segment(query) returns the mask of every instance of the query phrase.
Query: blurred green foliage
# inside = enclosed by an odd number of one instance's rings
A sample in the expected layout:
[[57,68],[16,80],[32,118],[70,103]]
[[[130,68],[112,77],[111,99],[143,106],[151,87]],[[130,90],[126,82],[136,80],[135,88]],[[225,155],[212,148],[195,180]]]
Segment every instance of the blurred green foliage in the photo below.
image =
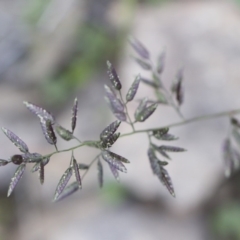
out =
[[12,222],[13,220],[13,216],[14,218],[13,213],[14,209],[12,205],[14,203],[8,199],[10,198],[7,198],[4,194],[4,197],[1,197],[0,200],[0,223],[3,224],[8,224]]
[[25,10],[25,17],[30,24],[35,25],[39,20],[45,10],[49,4],[51,0],[28,0],[27,4],[27,8]]
[[75,47],[74,54],[68,63],[59,70],[51,80],[50,78],[44,86],[44,91],[47,96],[51,96],[50,100],[54,103],[60,103],[65,101],[72,92],[74,90],[78,87],[83,87],[86,82],[99,71],[106,68],[106,60],[116,58],[117,53],[121,48],[121,37],[116,38],[109,36],[109,33],[104,29],[94,28],[90,26],[84,25],[80,30],[76,39],[76,43]]
[[[79,29],[74,38],[74,46],[71,46],[71,56],[66,59],[63,59],[64,64],[58,67],[53,75],[42,81],[41,90],[49,104],[55,105],[58,104],[60,105],[67,100],[74,90],[81,87],[95,75],[96,75],[98,71],[104,71],[106,67],[106,60],[114,61],[118,56],[121,50],[124,41],[126,41],[127,29],[112,29],[111,23],[100,23],[99,25],[90,20],[83,23],[79,23]],[[48,7],[51,0],[32,0],[27,2],[25,16],[28,22],[35,27]],[[156,4],[165,2],[170,0],[133,0],[129,1],[125,1],[124,5],[133,14],[137,4]]]
[[[95,75],[96,75],[98,71],[104,71],[106,67],[106,60],[114,61],[118,56],[128,33],[126,29],[112,29],[110,23],[96,25],[90,22],[80,23],[78,32],[76,33],[74,41],[74,46],[72,46],[71,55],[68,59],[63,59],[64,64],[59,67],[52,76],[50,76],[42,82],[41,89],[42,93],[49,104],[55,105],[58,104],[60,105],[67,100],[74,90],[81,87]],[[39,20],[48,7],[51,0],[32,0],[27,2],[25,17],[30,24],[36,27]],[[133,15],[136,4],[156,4],[166,2],[171,0],[131,0],[124,3]]]
[[150,5],[155,4],[153,5],[158,4],[159,4],[174,1],[172,0],[138,0],[139,3],[142,3]]
[[236,2],[236,3],[240,4],[240,0],[235,0]]
[[14,199],[7,198],[5,192],[1,192],[0,195],[0,225],[2,228],[0,234],[0,240],[10,239],[10,236],[8,236],[9,233],[14,232],[16,224],[16,212]]
[[228,239],[240,240],[240,204],[239,202],[235,202],[233,203],[229,203],[218,208],[212,219],[213,228],[214,232],[220,237],[217,239],[223,239],[230,240]]
[[[67,58],[62,60],[63,64],[57,68],[54,74],[43,81],[41,87],[45,99],[48,99],[50,104],[60,104],[66,101],[71,93],[79,87],[84,87],[84,84],[92,78],[98,71],[106,68],[106,60],[114,61],[116,59],[121,47],[124,36],[126,36],[122,31],[121,35],[117,30],[112,28],[110,23],[96,25],[93,23],[87,21],[85,22],[79,22],[79,29],[73,38],[74,43],[71,47],[71,53]],[[33,0],[28,3],[27,11],[25,17],[29,23],[35,27],[37,23],[48,6],[51,0]]]
[[104,200],[105,201],[109,204],[116,205],[118,205],[124,202],[128,196],[127,188],[126,190],[123,185],[119,184],[116,180],[112,181],[105,182],[103,187],[101,190],[101,194]]

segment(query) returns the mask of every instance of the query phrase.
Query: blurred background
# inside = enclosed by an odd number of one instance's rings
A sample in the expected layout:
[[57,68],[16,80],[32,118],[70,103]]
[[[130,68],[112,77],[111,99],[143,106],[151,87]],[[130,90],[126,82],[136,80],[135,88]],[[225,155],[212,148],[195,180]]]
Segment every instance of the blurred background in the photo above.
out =
[[[10,129],[25,141],[32,152],[47,154],[55,150],[44,140],[38,120],[21,104],[25,100],[40,105],[53,113],[60,124],[66,128],[70,128],[71,107],[76,96],[79,101],[79,110],[76,134],[81,140],[98,139],[100,133],[114,118],[104,100],[103,84],[109,83],[106,71],[106,61],[110,60],[115,66],[121,79],[124,93],[129,88],[135,76],[139,73],[148,78],[148,73],[140,68],[132,59],[133,52],[127,40],[129,36],[135,36],[149,49],[152,59],[156,60],[159,53],[166,49],[166,62],[162,80],[169,87],[179,68],[184,67],[184,103],[181,109],[185,118],[238,108],[240,104],[239,92],[240,86],[240,0],[234,0],[201,0],[124,0],[120,1],[114,0],[0,0],[0,125]],[[172,179],[177,198],[173,199],[157,178],[152,175],[147,155],[148,141],[146,135],[137,135],[119,139],[112,150],[128,159],[132,162],[127,166],[128,174],[121,174],[120,184],[115,180],[107,166],[104,164],[104,188],[98,189],[96,164],[92,167],[83,182],[83,189],[72,196],[56,204],[51,202],[57,183],[69,164],[71,153],[55,155],[47,166],[45,184],[41,186],[36,173],[32,174],[29,167],[10,198],[6,198],[8,186],[17,166],[9,165],[0,168],[0,240],[12,239],[21,240],[93,240],[97,239],[112,240],[155,240],[164,239],[175,240],[179,239],[190,240],[240,240],[240,172],[227,180],[224,177],[222,154],[222,143],[229,130],[229,118],[220,118],[171,129],[172,133],[181,139],[174,144],[189,151],[172,155],[173,161],[166,167]],[[159,107],[152,117],[146,123],[137,125],[137,129],[148,127],[160,127],[180,120],[174,110],[163,105]],[[0,159],[8,159],[19,150],[1,133],[0,138]],[[83,163],[89,163],[98,152],[90,148],[82,148],[75,151],[76,160]],[[146,86],[141,85],[136,99],[146,96],[153,96],[152,90]],[[74,141],[66,142],[59,140],[58,147],[62,149],[75,145]],[[134,114],[138,101],[129,104],[130,115]],[[122,133],[130,131],[129,126],[122,124],[120,128]]]

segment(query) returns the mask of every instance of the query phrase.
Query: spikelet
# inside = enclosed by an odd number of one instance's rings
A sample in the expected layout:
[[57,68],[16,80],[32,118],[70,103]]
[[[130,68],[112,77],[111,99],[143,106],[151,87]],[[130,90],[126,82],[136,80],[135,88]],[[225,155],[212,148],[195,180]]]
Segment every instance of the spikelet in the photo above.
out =
[[29,151],[28,148],[27,144],[16,135],[14,133],[7,129],[3,127],[2,126],[2,130],[4,133],[15,146],[18,147],[21,152],[25,153]]

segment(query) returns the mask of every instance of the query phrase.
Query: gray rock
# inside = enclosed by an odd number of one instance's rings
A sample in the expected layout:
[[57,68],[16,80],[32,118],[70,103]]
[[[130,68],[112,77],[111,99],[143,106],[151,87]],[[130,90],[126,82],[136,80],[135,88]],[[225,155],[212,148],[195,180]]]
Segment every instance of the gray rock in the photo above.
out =
[[[239,77],[240,73],[240,46],[239,42],[240,36],[240,29],[239,14],[234,5],[223,3],[210,2],[202,3],[198,2],[186,4],[182,3],[166,5],[161,8],[139,9],[134,21],[131,34],[139,39],[149,50],[154,61],[163,49],[167,50],[166,65],[162,79],[169,88],[178,68],[184,66],[184,103],[181,109],[186,119],[196,116],[238,108],[240,100],[238,96],[240,85]],[[124,139],[119,147],[119,152],[123,152],[131,161],[128,175],[124,178],[131,187],[131,191],[135,192],[139,197],[146,199],[158,197],[166,199],[166,203],[173,208],[183,211],[193,207],[199,206],[215,187],[219,180],[223,178],[223,166],[221,152],[222,141],[227,135],[228,117],[196,123],[172,129],[171,132],[179,136],[180,140],[173,143],[188,150],[188,152],[172,154],[173,160],[167,167],[172,178],[177,196],[176,200],[172,200],[165,188],[161,185],[156,177],[152,176],[146,153],[148,144],[146,136],[135,136]],[[176,122],[180,120],[173,110],[159,106],[154,116],[138,128],[163,126],[169,123]],[[143,76],[148,76],[147,72],[140,69],[129,57],[122,59],[122,78],[131,82],[133,75],[139,73]],[[140,91],[136,98],[138,98],[152,94],[150,89],[145,86],[140,86]],[[127,46],[126,55],[134,52]],[[132,103],[131,108],[132,115],[136,107]],[[127,81],[124,85],[131,85]],[[134,149],[138,149],[137,153]]]

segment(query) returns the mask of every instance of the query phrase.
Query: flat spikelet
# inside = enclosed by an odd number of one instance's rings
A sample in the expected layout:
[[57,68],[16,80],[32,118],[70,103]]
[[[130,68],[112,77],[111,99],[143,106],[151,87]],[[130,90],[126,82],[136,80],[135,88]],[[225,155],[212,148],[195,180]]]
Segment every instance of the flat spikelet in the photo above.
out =
[[40,165],[43,164],[43,166],[45,166],[49,163],[50,159],[50,157],[46,157],[44,158],[40,161],[37,162],[33,167],[31,171],[34,172],[38,171],[41,167]]
[[15,146],[18,147],[21,152],[25,153],[29,151],[28,148],[27,144],[22,140],[15,134],[9,130],[3,127],[2,126],[2,130],[4,133]]
[[77,162],[75,158],[73,158],[73,169],[75,174],[76,182],[78,182],[80,189],[82,187],[82,183],[79,170]]
[[170,194],[174,197],[175,197],[174,187],[173,186],[172,181],[166,169],[161,166],[160,169],[160,174],[158,176],[160,180],[163,184],[168,190]]
[[108,139],[101,141],[100,142],[100,146],[101,144],[102,148],[109,148],[116,142],[120,135],[120,133],[116,133],[114,134],[109,136]]
[[148,157],[150,164],[153,174],[158,175],[160,174],[160,167],[158,163],[158,160],[153,149],[151,148],[149,148],[147,153],[148,155]]
[[181,105],[183,102],[183,90],[182,86],[183,76],[183,69],[179,69],[176,75],[175,80],[172,84],[172,85],[171,89],[174,94],[176,95],[176,99],[179,105]]
[[148,102],[148,98],[146,97],[142,99],[139,104],[136,110],[135,111],[134,115],[136,120],[139,119],[140,119],[141,115],[141,114],[144,110],[145,109],[146,109]]
[[166,55],[166,51],[162,51],[162,52],[159,56],[157,62],[157,70],[158,74],[161,74],[163,72],[165,65]]
[[44,163],[41,161],[39,164],[39,179],[41,184],[45,183],[44,182]]
[[109,163],[109,167],[113,175],[118,182],[119,180],[119,173],[117,168],[113,165]]
[[151,106],[146,107],[146,104],[143,109],[139,110],[138,114],[135,114],[135,117],[136,121],[141,122],[143,122],[151,116],[154,112],[158,106],[158,103],[154,103],[150,105]]
[[148,50],[146,48],[140,41],[133,37],[132,36],[129,40],[130,43],[133,48],[140,57],[145,59],[149,59],[150,55]]
[[139,74],[135,79],[127,93],[126,98],[127,102],[129,102],[133,100],[136,94],[139,87],[139,85],[141,78]]
[[79,188],[79,184],[78,182],[74,182],[71,184],[66,188],[64,190],[61,195],[57,198],[52,201],[57,202],[71,195],[77,191],[78,189],[79,191],[80,186]]
[[72,134],[74,131],[76,126],[77,118],[78,106],[78,102],[77,98],[75,98],[74,103],[72,110],[72,115],[71,122]]
[[55,121],[55,120],[52,114],[46,110],[38,106],[33,104],[26,101],[23,102],[23,103],[27,108],[27,109],[38,117],[40,118],[44,118],[46,120],[50,120],[53,124]]
[[97,166],[98,172],[98,179],[99,187],[102,188],[103,184],[103,167],[101,162],[99,158],[98,160]]
[[106,95],[105,99],[107,102],[111,110],[116,117],[117,118],[121,121],[126,121],[126,116],[124,110],[124,106],[122,102],[120,101],[112,90],[111,88],[106,85],[104,85]]
[[4,166],[8,164],[9,162],[9,161],[2,159],[0,159],[0,166]]
[[8,190],[7,197],[9,197],[14,189],[21,178],[24,172],[26,167],[26,163],[23,163],[20,165],[19,166],[15,172],[15,173],[12,179],[11,180]]
[[122,86],[116,71],[112,64],[108,61],[107,60],[107,64],[108,72],[107,70],[108,76],[111,82],[113,87],[117,90],[121,90]]
[[109,125],[102,131],[100,135],[100,139],[104,141],[106,140],[115,133],[119,126],[120,126],[121,122],[122,121],[117,120],[115,121]]
[[71,167],[67,169],[62,176],[57,186],[54,197],[54,201],[58,200],[58,199],[60,195],[63,191],[70,179],[72,175],[73,170]]
[[183,152],[187,150],[179,147],[172,146],[162,145],[157,148],[163,151],[172,152]]
[[71,140],[72,138],[73,140],[73,136],[72,132],[71,132],[63,127],[59,125],[58,124],[55,129],[58,135],[63,139],[67,141]]
[[133,58],[138,65],[144,70],[147,70],[148,71],[152,69],[152,67],[151,63],[145,60],[146,59],[136,58],[138,57],[133,57]]
[[49,144],[56,145],[57,139],[52,126],[52,122],[51,121],[47,119],[41,118],[40,121],[42,129],[43,135],[44,133],[45,138]]
[[78,169],[82,170],[86,170],[89,169],[89,165],[84,164],[80,163],[78,163]]
[[120,156],[109,151],[105,150],[106,151],[102,151],[101,155],[104,160],[115,167],[117,169],[120,171],[125,172],[126,174],[127,170],[125,166],[124,166],[122,162],[129,162],[128,160]]

